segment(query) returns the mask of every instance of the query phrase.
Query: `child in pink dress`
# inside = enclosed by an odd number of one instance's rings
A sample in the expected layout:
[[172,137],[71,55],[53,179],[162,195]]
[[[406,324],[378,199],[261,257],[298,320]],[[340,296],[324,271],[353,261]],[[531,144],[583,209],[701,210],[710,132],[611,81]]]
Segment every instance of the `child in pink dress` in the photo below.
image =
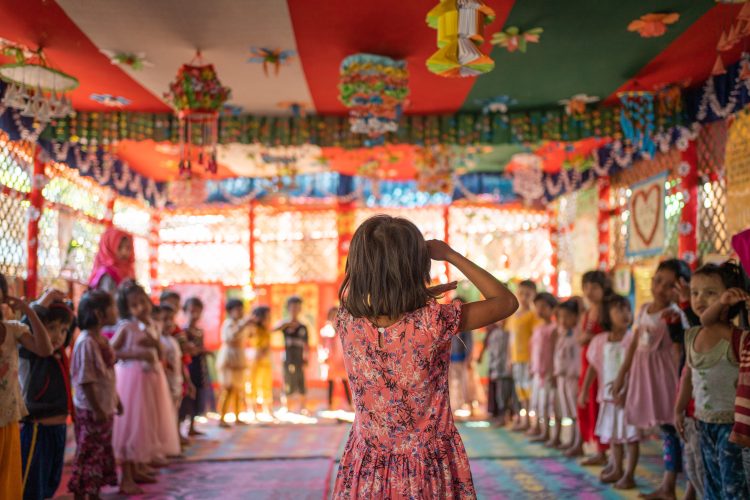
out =
[[141,491],[135,482],[155,482],[149,464],[160,465],[165,463],[166,456],[179,455],[180,451],[179,437],[175,426],[176,416],[163,367],[159,359],[160,345],[157,333],[153,331],[151,320],[152,305],[143,288],[133,282],[125,282],[118,291],[117,304],[120,320],[111,344],[117,354],[116,377],[117,391],[124,407],[124,414],[115,418],[113,433],[113,446],[115,455],[122,464],[123,472],[120,489],[125,494],[136,494]]
[[[609,465],[600,475],[600,480],[604,483],[614,483],[616,489],[635,489],[634,475],[639,456],[639,430],[627,421],[625,410],[620,401],[614,397],[611,388],[622,364],[631,338],[630,327],[632,320],[631,306],[628,299],[619,295],[610,295],[602,305],[601,324],[607,333],[595,336],[591,341],[587,353],[589,364],[579,398],[581,408],[586,405],[589,394],[589,389],[595,379],[599,380],[597,398],[600,406],[595,431],[601,443],[611,445],[612,452],[609,459]],[[627,446],[627,466],[623,469],[624,452]]]
[[[368,219],[357,230],[352,239],[340,293],[341,307],[335,322],[343,347],[345,364],[354,396],[355,418],[340,465],[334,489],[335,499],[379,498],[476,498],[467,456],[454,422],[449,402],[448,377],[451,338],[459,332],[480,328],[509,316],[518,308],[518,301],[499,281],[440,241],[426,242],[415,225],[404,219],[381,215]],[[435,300],[439,294],[455,287],[455,283],[429,289],[430,259],[450,262],[476,286],[486,299],[481,302],[440,304]]]
[[579,381],[581,364],[581,349],[576,336],[580,313],[580,306],[578,300],[570,299],[558,305],[556,312],[558,325],[553,364],[553,370],[556,386],[556,403],[559,407],[561,419],[567,418],[572,421],[570,442],[560,443],[558,448],[564,450],[572,448],[579,438],[579,430],[576,424],[577,414],[578,385]]
[[633,330],[633,337],[620,370],[611,388],[616,399],[628,385],[625,397],[625,419],[640,430],[649,430],[656,426],[660,427],[664,441],[663,454],[665,470],[660,487],[646,498],[675,497],[676,477],[682,470],[682,454],[680,441],[673,423],[673,412],[676,400],[678,383],[678,365],[666,318],[676,314],[680,316],[684,328],[689,327],[684,314],[675,302],[675,285],[681,276],[688,280],[690,276],[689,266],[679,259],[669,259],[659,264],[652,279],[651,288],[653,301],[644,305],[636,318]]
[[[531,356],[530,369],[532,376],[532,390],[531,409],[536,415],[536,422],[528,432],[532,442],[545,442],[550,441],[550,446],[558,446],[560,438],[559,431],[551,441],[550,438],[550,419],[553,415],[555,396],[555,389],[553,378],[553,359],[555,347],[557,325],[553,320],[553,313],[558,304],[557,300],[551,293],[543,292],[537,294],[534,300],[534,306],[537,315],[541,320],[539,325],[534,328],[530,342]],[[561,426],[556,426],[558,430]]]

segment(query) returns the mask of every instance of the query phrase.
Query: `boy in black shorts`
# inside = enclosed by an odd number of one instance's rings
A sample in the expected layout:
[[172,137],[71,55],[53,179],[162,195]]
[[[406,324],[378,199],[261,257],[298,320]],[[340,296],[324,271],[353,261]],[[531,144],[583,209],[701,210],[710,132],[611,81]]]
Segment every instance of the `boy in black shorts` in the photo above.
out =
[[298,397],[300,414],[306,412],[306,391],[304,371],[307,364],[309,351],[308,338],[308,328],[299,321],[302,308],[302,298],[293,295],[287,301],[286,307],[289,319],[278,328],[284,335],[285,350],[284,367],[285,388],[288,399],[287,407],[291,410],[293,400]]

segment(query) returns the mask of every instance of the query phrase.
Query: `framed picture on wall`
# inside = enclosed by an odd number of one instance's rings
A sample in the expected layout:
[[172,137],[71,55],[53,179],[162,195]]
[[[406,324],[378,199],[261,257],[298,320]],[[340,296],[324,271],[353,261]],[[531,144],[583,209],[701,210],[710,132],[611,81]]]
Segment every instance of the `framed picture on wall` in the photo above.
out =
[[667,175],[666,171],[634,184],[630,187],[631,193],[629,204],[630,215],[628,219],[626,253],[627,257],[647,257],[659,255],[664,251],[665,243],[665,202]]

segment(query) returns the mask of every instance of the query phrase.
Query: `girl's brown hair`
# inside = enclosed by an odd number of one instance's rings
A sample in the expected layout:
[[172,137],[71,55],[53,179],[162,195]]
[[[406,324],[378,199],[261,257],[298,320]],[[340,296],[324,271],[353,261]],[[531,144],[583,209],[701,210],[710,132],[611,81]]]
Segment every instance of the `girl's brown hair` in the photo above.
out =
[[430,280],[430,256],[424,237],[416,226],[406,219],[382,215],[377,215],[366,220],[356,231],[351,241],[345,269],[345,274],[339,293],[339,299],[342,307],[355,317],[376,318],[382,316],[394,319],[407,312],[413,311],[426,305],[428,301],[436,297],[427,287]]

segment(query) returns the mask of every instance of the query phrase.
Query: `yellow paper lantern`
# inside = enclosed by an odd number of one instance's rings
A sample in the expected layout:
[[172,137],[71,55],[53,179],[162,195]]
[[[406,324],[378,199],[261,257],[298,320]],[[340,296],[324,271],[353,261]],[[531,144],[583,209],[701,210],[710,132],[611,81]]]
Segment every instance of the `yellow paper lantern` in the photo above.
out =
[[494,67],[494,61],[479,49],[484,40],[484,26],[492,21],[495,15],[494,11],[480,0],[443,0],[428,13],[426,20],[428,25],[437,31],[437,46],[439,50],[428,59],[426,63],[429,70],[434,73],[447,77],[460,77],[475,76],[491,71]]

